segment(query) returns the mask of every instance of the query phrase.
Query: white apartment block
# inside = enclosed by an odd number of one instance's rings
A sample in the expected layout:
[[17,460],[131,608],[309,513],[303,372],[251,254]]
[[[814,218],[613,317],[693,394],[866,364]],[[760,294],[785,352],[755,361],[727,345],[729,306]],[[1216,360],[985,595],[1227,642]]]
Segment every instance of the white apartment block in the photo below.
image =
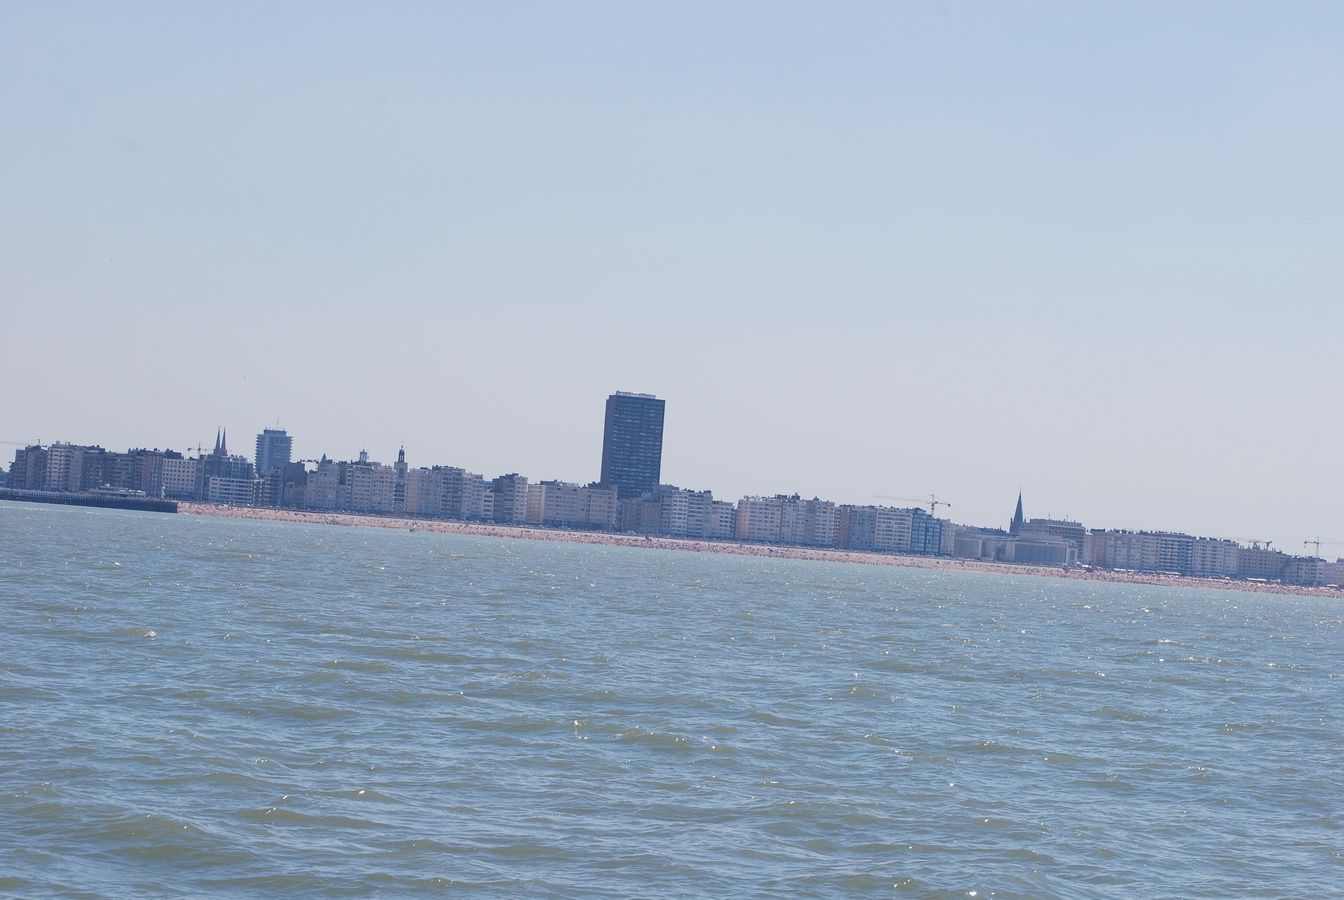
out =
[[482,476],[457,467],[435,467],[414,469],[407,472],[403,504],[403,511],[409,515],[424,516],[476,521],[486,518],[486,485]]
[[729,501],[712,501],[707,511],[706,520],[705,537],[711,539],[727,540],[734,537],[736,524],[736,507]]
[[333,461],[323,459],[314,470],[308,473],[304,499],[305,507],[312,510],[333,511],[343,508],[345,500],[339,464]]
[[900,553],[908,553],[911,549],[914,519],[914,512],[910,509],[878,507],[875,514],[873,544],[873,550]]
[[738,500],[734,536],[736,540],[758,543],[780,543],[782,506],[778,498],[744,497]]
[[211,475],[205,482],[205,500],[212,503],[239,505],[252,505],[256,498],[257,481],[253,479],[245,479]]
[[1087,535],[1084,562],[1104,568],[1152,571],[1159,570],[1162,557],[1160,536],[1154,533],[1121,531],[1106,531],[1094,530]]
[[834,502],[815,499],[803,500],[796,495],[777,495],[773,497],[744,497],[738,503],[734,535],[736,539],[752,542],[775,543],[822,547],[836,547],[839,530],[839,512]]
[[389,513],[393,511],[396,485],[396,473],[394,467],[376,463],[347,464],[345,471],[349,511],[360,513]]
[[617,520],[618,502],[616,488],[607,488],[554,481],[549,481],[528,485],[528,494],[526,523],[551,527],[613,529]]
[[162,464],[162,480],[163,492],[166,497],[178,499],[195,499],[197,476],[197,470],[200,463],[199,459],[185,458],[180,459],[164,458]]
[[1233,577],[1240,574],[1240,564],[1241,547],[1234,541],[1222,539],[1196,538],[1191,542],[1189,574],[1199,576],[1216,576]]

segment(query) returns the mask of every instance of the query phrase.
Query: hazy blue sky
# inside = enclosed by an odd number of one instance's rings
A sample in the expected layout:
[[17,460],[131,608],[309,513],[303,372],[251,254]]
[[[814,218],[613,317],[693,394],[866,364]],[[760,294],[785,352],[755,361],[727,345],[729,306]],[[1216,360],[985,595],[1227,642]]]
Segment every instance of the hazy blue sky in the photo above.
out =
[[1072,516],[1090,527],[1152,528],[1261,540],[1301,553],[1304,538],[1344,539],[1340,386],[1344,383],[1344,5],[1337,3],[916,3],[0,3],[0,440],[191,448],[227,426],[232,449],[250,454],[255,433],[278,421],[294,435],[297,455],[392,460],[403,441],[410,463],[580,481],[598,477],[604,397],[616,389],[654,393],[667,400],[664,480],[729,498],[786,492],[856,503],[937,492],[958,522],[1005,525],[1021,487],[1029,515]]

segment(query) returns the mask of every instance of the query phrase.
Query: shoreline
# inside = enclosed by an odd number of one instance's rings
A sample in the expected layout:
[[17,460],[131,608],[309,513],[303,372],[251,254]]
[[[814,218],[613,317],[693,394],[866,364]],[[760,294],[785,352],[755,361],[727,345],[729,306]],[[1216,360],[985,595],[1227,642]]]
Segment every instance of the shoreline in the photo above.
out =
[[534,526],[423,519],[338,512],[321,512],[255,507],[236,507],[194,502],[179,502],[180,514],[281,522],[379,528],[399,530],[624,547],[636,547],[771,558],[792,559],[1051,578],[1070,580],[1198,588],[1253,593],[1344,598],[1344,588],[1323,586],[1319,587],[1112,570],[1050,567],[959,558],[901,555],[834,549],[737,543],[698,539],[564,530]]

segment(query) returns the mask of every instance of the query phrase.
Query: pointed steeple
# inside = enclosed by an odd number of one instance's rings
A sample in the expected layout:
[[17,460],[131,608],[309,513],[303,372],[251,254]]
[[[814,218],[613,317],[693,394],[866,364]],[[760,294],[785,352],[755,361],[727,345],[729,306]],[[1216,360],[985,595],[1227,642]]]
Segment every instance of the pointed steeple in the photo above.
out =
[[1009,528],[1010,534],[1019,534],[1021,530],[1024,520],[1022,497],[1020,490],[1015,513]]
[[220,448],[220,455],[227,455],[227,430],[226,428],[222,430],[222,434]]
[[219,455],[221,448],[221,429],[217,427],[217,434],[213,452],[214,455]]

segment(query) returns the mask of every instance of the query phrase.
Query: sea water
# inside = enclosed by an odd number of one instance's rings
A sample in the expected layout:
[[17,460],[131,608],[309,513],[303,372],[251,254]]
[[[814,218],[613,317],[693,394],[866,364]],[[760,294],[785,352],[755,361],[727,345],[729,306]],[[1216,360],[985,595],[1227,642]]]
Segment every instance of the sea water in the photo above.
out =
[[438,534],[0,503],[0,894],[17,897],[334,896],[429,894],[500,897],[874,897],[1187,898],[1339,896],[1344,879],[1344,604],[1337,600]]

